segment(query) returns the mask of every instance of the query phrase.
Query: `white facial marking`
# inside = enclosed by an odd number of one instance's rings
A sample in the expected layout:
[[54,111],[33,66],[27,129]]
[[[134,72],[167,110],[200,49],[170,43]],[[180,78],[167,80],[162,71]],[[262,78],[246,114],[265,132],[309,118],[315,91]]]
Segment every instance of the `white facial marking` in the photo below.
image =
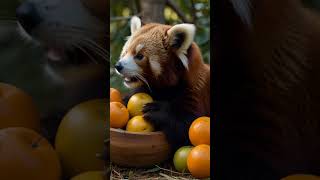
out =
[[133,73],[137,73],[141,71],[141,68],[138,66],[134,60],[133,56],[131,55],[125,55],[124,57],[119,60],[119,61],[123,67],[125,69],[122,71],[129,71]]
[[64,82],[64,81],[63,77],[58,74],[49,64],[45,64],[44,67],[44,71],[46,74],[47,75],[52,78],[53,82],[57,84],[63,84]]
[[24,29],[18,21],[17,23],[17,29],[22,38],[27,41],[33,41],[33,39]]
[[142,44],[138,44],[136,47],[136,53],[137,53],[145,46]]
[[156,78],[157,77],[161,74],[162,69],[161,66],[161,65],[159,61],[159,56],[155,55],[151,55],[153,56],[150,56],[149,61],[151,68],[152,71]]

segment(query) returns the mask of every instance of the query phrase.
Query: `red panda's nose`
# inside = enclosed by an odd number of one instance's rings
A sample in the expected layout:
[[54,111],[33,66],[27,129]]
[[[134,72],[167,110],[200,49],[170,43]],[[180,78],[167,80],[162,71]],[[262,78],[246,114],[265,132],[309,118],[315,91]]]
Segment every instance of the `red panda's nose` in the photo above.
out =
[[123,69],[123,67],[121,63],[119,62],[118,61],[115,65],[116,70],[119,72]]

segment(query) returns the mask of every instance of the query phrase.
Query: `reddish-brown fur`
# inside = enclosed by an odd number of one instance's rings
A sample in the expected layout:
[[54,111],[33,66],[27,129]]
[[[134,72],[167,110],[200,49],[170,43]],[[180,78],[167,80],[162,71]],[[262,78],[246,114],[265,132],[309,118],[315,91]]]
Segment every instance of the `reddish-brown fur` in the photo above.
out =
[[188,96],[190,96],[190,103],[191,103],[188,107],[188,111],[192,112],[196,114],[204,114],[208,116],[210,115],[210,67],[208,64],[204,64],[202,58],[201,53],[198,46],[194,43],[193,43],[188,53],[189,66],[189,70],[184,72],[183,77],[186,82],[187,82],[188,86]]
[[180,81],[184,81],[186,83],[185,96],[185,100],[182,99],[181,105],[185,104],[187,110],[196,114],[204,114],[209,115],[210,111],[210,65],[204,64],[200,50],[196,43],[192,43],[191,47],[189,48],[187,56],[189,61],[189,70],[186,70],[182,65],[174,50],[170,46],[166,33],[171,26],[153,23],[144,25],[133,37],[133,40],[128,47],[127,52],[132,55],[136,55],[135,48],[138,44],[149,44],[140,51],[147,58],[155,54],[160,57],[159,61],[164,72],[159,77],[155,77],[151,70],[149,60],[135,62],[143,69],[144,78],[145,77],[152,88],[164,88],[174,86]]
[[216,113],[218,120],[215,125],[217,135],[215,141],[217,163],[216,170],[218,179],[264,179],[268,180],[277,179],[292,173],[312,173],[319,174],[320,166],[320,125],[319,121],[320,95],[319,79],[320,75],[319,51],[320,37],[320,18],[319,14],[310,9],[306,8],[297,0],[245,0],[237,2],[250,2],[250,9],[251,23],[247,24],[243,22],[240,16],[231,5],[232,1],[236,2],[238,0],[229,0],[217,4],[218,19],[214,23],[217,27],[215,33],[215,65],[215,92]]
[[[150,92],[145,85],[132,93],[133,94],[139,91],[147,91],[154,98],[155,102],[144,109],[144,117],[154,123],[159,125],[158,128],[166,133],[168,139],[174,149],[182,145],[187,145],[188,137],[188,130],[189,126],[194,119],[201,116],[210,116],[210,69],[209,65],[204,63],[201,54],[199,47],[193,42],[189,48],[186,55],[188,59],[188,70],[184,67],[181,61],[176,54],[176,49],[170,44],[167,32],[172,26],[152,23],[144,26],[129,39],[128,47],[124,49],[122,56],[129,54],[133,56],[137,54],[135,50],[139,43],[145,46],[138,52],[144,55],[144,59],[135,63],[142,69],[142,73],[150,85]],[[154,71],[151,67],[150,63],[154,55],[159,56],[158,61],[161,67],[161,71],[160,75],[155,75]]]

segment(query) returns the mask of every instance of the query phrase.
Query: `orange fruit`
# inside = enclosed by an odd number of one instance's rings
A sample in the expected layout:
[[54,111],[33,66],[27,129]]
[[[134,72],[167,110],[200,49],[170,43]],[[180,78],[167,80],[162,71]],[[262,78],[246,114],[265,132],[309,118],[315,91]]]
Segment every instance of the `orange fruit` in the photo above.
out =
[[129,119],[129,113],[125,106],[119,102],[110,102],[110,127],[115,128],[121,128],[125,127]]
[[131,118],[132,117],[140,115],[143,115],[142,109],[145,104],[153,102],[153,100],[151,96],[145,93],[137,93],[130,97],[129,101],[128,102],[127,107]]
[[310,175],[306,174],[293,174],[295,175],[290,175],[286,177],[281,179],[282,180],[320,180],[320,176],[311,175],[309,174]]
[[126,130],[132,132],[150,132],[154,131],[154,127],[148,122],[142,117],[144,116],[135,116],[129,120],[126,127]]
[[110,88],[110,102],[118,102],[122,103],[121,93],[116,89],[114,88]]
[[33,130],[22,127],[12,127],[8,128],[0,129],[0,140],[1,144],[0,149],[0,180],[21,180],[25,179],[40,180],[61,180],[61,169],[58,155],[50,143],[43,137],[39,134]]
[[0,129],[10,127],[24,127],[32,129],[39,131],[40,129],[40,114],[31,96],[26,93],[20,89],[8,84],[0,83]]
[[104,151],[104,144],[103,142],[106,136],[105,129],[107,128],[108,116],[108,99],[94,99],[83,102],[73,107],[63,118],[58,128],[55,140],[55,148],[59,155],[65,178],[69,178],[83,172],[94,170],[104,170],[105,161],[97,157],[97,154],[102,154]]
[[205,144],[201,144],[193,148],[190,152],[187,159],[187,165],[188,169],[192,175],[193,176],[197,178],[205,178],[210,177],[210,146]]
[[208,117],[200,117],[193,121],[189,129],[189,138],[192,144],[195,146],[202,144],[205,144],[210,145],[210,118]]

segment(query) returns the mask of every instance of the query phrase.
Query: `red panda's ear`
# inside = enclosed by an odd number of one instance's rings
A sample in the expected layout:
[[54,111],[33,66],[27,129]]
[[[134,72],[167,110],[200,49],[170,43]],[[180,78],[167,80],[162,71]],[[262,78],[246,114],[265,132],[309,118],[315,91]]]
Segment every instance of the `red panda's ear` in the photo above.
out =
[[188,60],[186,56],[188,48],[189,48],[192,43],[194,39],[195,31],[195,26],[192,24],[179,24],[170,28],[167,32],[169,40],[169,43],[170,47],[174,49],[177,55],[180,59],[186,69],[188,69]]
[[131,26],[131,34],[132,34],[137,31],[137,30],[141,28],[141,21],[139,17],[135,16],[134,15],[131,19],[130,24],[131,22],[130,28]]

